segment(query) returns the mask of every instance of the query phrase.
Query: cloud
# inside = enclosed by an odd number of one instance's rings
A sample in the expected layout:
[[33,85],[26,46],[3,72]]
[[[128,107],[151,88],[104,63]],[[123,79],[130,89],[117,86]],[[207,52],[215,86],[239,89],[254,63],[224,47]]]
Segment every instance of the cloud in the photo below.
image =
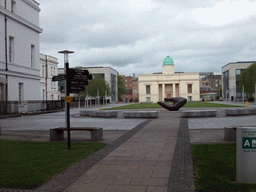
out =
[[38,0],[42,9],[40,18],[41,26],[44,30],[41,36],[41,52],[58,57],[62,67],[63,63],[63,55],[57,54],[58,51],[66,49],[76,51],[70,58],[72,66],[82,65],[87,66],[109,66],[119,70],[120,74],[145,73],[161,72],[163,59],[168,55],[174,59],[175,67],[176,71],[192,72],[199,71],[220,71],[222,66],[232,61],[251,60],[255,60],[255,48],[256,40],[255,31],[256,27],[255,22],[256,3],[247,0],[197,1],[173,0],[169,1],[161,0],[144,0],[140,1],[130,0],[106,0],[84,1],[80,0],[72,1],[63,0],[61,4],[56,0]]

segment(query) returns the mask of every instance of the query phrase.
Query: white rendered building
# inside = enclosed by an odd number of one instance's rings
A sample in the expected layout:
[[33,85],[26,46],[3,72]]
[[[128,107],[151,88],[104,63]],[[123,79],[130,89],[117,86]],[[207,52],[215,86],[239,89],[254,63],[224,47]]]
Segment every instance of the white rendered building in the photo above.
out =
[[40,85],[40,93],[41,97],[40,99],[44,101],[55,100],[61,100],[60,93],[58,90],[58,82],[56,81],[52,81],[52,77],[58,75],[58,59],[54,57],[48,55],[40,54],[40,59],[41,69],[40,74],[41,78]]
[[183,97],[190,101],[200,101],[200,90],[199,77],[199,73],[174,73],[174,63],[171,57],[168,56],[164,59],[162,69],[162,73],[146,74],[140,75],[138,76],[139,102],[155,102],[162,101],[166,98],[175,97]]
[[25,100],[40,100],[40,74],[39,51],[39,34],[43,31],[39,26],[39,14],[40,10],[39,5],[35,0],[0,0],[0,101],[17,101],[21,102]]

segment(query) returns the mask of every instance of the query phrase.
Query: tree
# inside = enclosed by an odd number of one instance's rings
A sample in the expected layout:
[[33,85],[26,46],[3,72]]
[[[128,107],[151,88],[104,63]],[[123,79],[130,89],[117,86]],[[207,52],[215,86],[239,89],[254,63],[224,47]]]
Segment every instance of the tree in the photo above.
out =
[[256,76],[256,63],[254,63],[247,68],[247,69],[242,72],[238,80],[239,88],[240,86],[241,90],[244,85],[244,90],[247,94],[252,95],[255,93]]
[[118,100],[120,100],[123,94],[125,94],[126,91],[125,82],[124,78],[120,75],[118,73]]
[[99,96],[105,96],[106,92],[108,97],[109,96],[111,91],[110,92],[110,87],[108,83],[106,82],[104,78],[98,75],[95,75],[92,80],[90,80],[88,85],[86,87],[85,85],[85,90],[84,92],[80,92],[85,98],[88,92],[88,95],[94,97],[98,96],[98,92],[99,94]]

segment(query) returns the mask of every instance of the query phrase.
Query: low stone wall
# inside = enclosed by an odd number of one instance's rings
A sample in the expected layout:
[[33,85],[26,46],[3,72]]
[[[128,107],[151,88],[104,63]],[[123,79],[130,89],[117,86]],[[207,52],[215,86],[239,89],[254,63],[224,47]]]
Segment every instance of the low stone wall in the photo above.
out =
[[215,110],[185,110],[187,111],[182,111],[181,113],[181,117],[215,117],[217,115],[217,111]]
[[235,116],[248,115],[252,115],[256,114],[256,108],[239,108],[237,109],[226,109],[225,112],[226,116]]
[[117,117],[118,113],[117,111],[112,111],[106,110],[108,111],[98,110],[94,110],[96,111],[92,111],[90,115],[92,117]]
[[126,118],[157,118],[158,116],[158,112],[156,111],[127,111],[123,113],[123,116]]
[[225,127],[224,130],[224,140],[229,141],[236,141],[236,129],[238,128],[234,127]]
[[109,110],[104,111],[106,110],[83,110],[81,111],[80,112],[80,116],[84,116],[99,117],[109,117],[107,118],[113,117],[117,117],[118,113],[117,111]]

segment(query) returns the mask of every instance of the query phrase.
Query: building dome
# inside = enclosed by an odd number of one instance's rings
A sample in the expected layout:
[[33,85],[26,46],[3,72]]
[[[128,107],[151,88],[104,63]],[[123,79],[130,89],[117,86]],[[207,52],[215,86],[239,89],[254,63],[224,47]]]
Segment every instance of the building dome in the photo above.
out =
[[167,56],[163,61],[163,65],[174,65],[173,59],[171,57]]

